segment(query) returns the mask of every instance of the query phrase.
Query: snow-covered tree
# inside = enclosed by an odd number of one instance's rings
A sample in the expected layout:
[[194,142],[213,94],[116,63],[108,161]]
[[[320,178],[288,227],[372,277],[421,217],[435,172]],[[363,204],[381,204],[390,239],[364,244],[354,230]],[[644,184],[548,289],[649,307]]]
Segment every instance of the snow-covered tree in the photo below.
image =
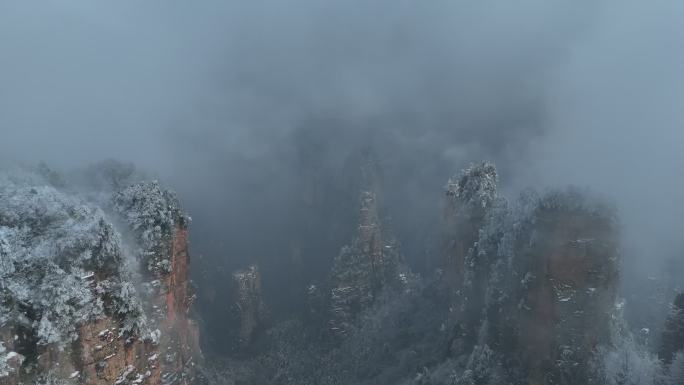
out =
[[130,293],[133,289],[123,290],[128,273],[125,269],[121,238],[103,211],[72,194],[56,189],[39,175],[24,171],[14,170],[0,173],[0,286],[3,323],[10,322],[29,323],[39,344],[55,344],[61,347],[76,339],[78,327],[88,321],[99,318],[106,314],[117,315],[123,321],[134,324],[144,324],[142,312]]
[[604,351],[602,367],[603,365],[605,383],[608,385],[658,385],[662,375],[662,367],[661,362],[656,355],[649,351],[644,347],[636,343],[631,336],[623,336],[614,347]]

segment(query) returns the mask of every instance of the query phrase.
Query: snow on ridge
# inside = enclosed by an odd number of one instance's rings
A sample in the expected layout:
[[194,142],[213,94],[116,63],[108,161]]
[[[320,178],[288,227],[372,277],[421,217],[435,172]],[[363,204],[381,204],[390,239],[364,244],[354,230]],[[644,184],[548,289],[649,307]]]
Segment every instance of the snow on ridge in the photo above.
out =
[[[78,327],[88,321],[108,315],[118,316],[126,325],[144,326],[145,320],[134,289],[127,280],[121,237],[102,209],[86,201],[75,193],[55,188],[39,175],[26,170],[2,170],[0,174],[0,325],[8,322],[29,324],[41,344],[55,344],[62,346],[78,338]],[[30,319],[23,315],[30,308]]]

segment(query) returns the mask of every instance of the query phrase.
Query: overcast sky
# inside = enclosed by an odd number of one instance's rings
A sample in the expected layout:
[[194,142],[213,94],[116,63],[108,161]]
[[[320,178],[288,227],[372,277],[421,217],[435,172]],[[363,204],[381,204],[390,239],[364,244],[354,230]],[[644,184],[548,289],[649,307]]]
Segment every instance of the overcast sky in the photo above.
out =
[[168,179],[208,228],[229,216],[236,226],[257,210],[278,207],[281,193],[296,193],[302,164],[315,163],[332,170],[341,167],[349,153],[367,145],[377,153],[396,201],[409,208],[395,215],[406,232],[413,212],[433,207],[446,178],[472,161],[491,158],[499,165],[503,187],[511,196],[522,187],[575,184],[606,193],[618,203],[624,223],[626,242],[642,262],[680,251],[683,220],[684,83],[681,72],[684,67],[684,3],[676,0],[522,1],[292,0],[176,1],[0,0],[0,160],[46,161],[59,167],[71,167],[110,157],[136,162]]

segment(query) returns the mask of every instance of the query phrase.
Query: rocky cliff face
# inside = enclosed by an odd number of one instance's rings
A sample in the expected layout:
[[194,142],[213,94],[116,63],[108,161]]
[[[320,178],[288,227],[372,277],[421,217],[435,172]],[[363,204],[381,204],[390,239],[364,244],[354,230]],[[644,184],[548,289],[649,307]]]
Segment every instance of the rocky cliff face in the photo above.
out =
[[442,266],[444,281],[451,290],[456,291],[462,289],[465,277],[467,256],[474,248],[479,238],[479,232],[483,228],[487,214],[495,203],[497,198],[497,183],[498,177],[495,167],[490,163],[484,162],[463,170],[460,174],[449,179],[445,190],[444,228],[442,252]]
[[[451,349],[452,354],[459,356],[467,355],[474,348],[481,323],[491,269],[497,257],[497,238],[501,236],[500,232],[494,231],[502,218],[499,208],[505,204],[498,198],[497,187],[498,176],[494,165],[485,161],[463,170],[458,176],[450,178],[446,186],[446,194],[441,275],[441,285],[447,292],[448,303],[450,314],[448,322],[454,331]],[[483,232],[488,229],[492,234]]]
[[516,251],[518,270],[523,275],[517,290],[520,294],[517,315],[518,331],[515,337],[517,341],[512,351],[521,358],[521,365],[529,384],[545,384],[550,382],[560,384],[589,383],[594,374],[589,364],[593,359],[598,347],[611,345],[613,308],[616,302],[619,277],[618,267],[619,259],[616,225],[610,211],[597,205],[582,195],[571,191],[549,194],[540,199],[530,218],[531,222]]
[[195,382],[197,361],[200,357],[198,328],[189,315],[194,297],[189,284],[188,219],[181,211],[178,200],[172,192],[162,189],[156,182],[134,184],[116,193],[113,199],[114,210],[124,219],[132,231],[139,247],[137,252],[141,267],[142,285],[145,289],[147,310],[161,332],[159,340],[161,376],[164,384],[189,384]]
[[[361,191],[358,219],[357,235],[349,246],[345,246],[335,260],[331,276],[330,307],[331,316],[329,323],[330,329],[334,335],[341,336],[346,335],[350,325],[361,311],[368,308],[381,290],[388,287],[400,285],[407,279],[407,273],[395,239],[387,230],[383,231],[379,218],[377,197],[374,189]],[[372,182],[365,184],[369,186],[377,185],[373,177],[367,176]],[[366,170],[364,175],[370,173]]]
[[95,195],[108,199],[88,201],[72,190],[52,186],[41,176],[26,171],[13,171],[0,175],[0,332],[2,342],[0,353],[0,384],[190,384],[195,379],[194,360],[198,358],[197,330],[188,315],[191,304],[188,285],[187,222],[172,194],[153,183],[136,184],[112,195],[101,192]]
[[462,379],[463,383],[502,380],[531,384],[567,384],[588,383],[595,374],[589,366],[601,346],[609,346],[611,342],[612,313],[617,296],[619,255],[616,227],[611,210],[587,195],[573,190],[551,192],[541,197],[528,193],[512,208],[496,195],[496,172],[492,165],[484,163],[465,170],[457,183],[449,183],[447,193],[447,233],[451,236],[445,260],[443,278],[450,290],[456,290],[451,302],[450,324],[452,328],[450,353],[464,368]]

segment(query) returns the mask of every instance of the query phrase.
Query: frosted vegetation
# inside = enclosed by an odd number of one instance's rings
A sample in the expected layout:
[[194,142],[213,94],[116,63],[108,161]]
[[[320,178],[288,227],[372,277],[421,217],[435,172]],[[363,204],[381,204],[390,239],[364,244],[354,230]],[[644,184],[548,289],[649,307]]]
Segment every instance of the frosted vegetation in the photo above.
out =
[[[502,347],[493,345],[491,337],[506,325],[491,316],[524,310],[528,303],[522,300],[511,305],[535,280],[527,253],[539,239],[534,227],[540,212],[580,212],[614,224],[616,212],[600,198],[576,189],[550,191],[543,194],[527,191],[516,202],[509,202],[498,195],[496,169],[489,163],[476,164],[449,181],[446,193],[483,219],[477,244],[465,257],[466,268],[460,303],[449,303],[440,290],[438,277],[420,277],[402,269],[387,269],[400,284],[378,288],[358,287],[363,295],[372,294],[362,309],[345,321],[344,338],[332,342],[325,338],[331,298],[323,299],[315,309],[322,319],[296,318],[270,326],[248,354],[209,365],[205,374],[215,384],[318,384],[487,385],[524,384],[525,379]],[[86,170],[80,184],[88,193],[78,193],[61,177],[43,165],[33,170],[20,169],[0,171],[0,326],[9,325],[15,335],[0,335],[0,377],[10,374],[15,363],[35,359],[29,346],[52,346],[63,350],[78,338],[79,325],[107,316],[118,321],[120,335],[156,339],[154,320],[145,317],[138,267],[143,266],[142,279],[169,272],[169,241],[177,224],[186,221],[175,195],[153,182],[140,182],[134,170],[124,164],[109,162]],[[623,305],[619,302],[612,311],[613,333],[608,343],[599,346],[591,362],[577,362],[572,344],[565,346],[557,367],[572,370],[578,366],[591,373],[592,385],[684,385],[684,352],[677,352],[668,363],[660,360],[646,340],[632,330],[623,322]],[[354,244],[341,252],[334,276],[341,280],[372,285],[366,264]],[[454,338],[452,313],[461,311],[479,326],[470,349],[463,349],[463,354],[447,354]],[[393,261],[399,261],[398,243],[390,236],[383,236],[383,255]],[[681,317],[681,310],[673,311],[673,317]]]
[[[167,194],[155,184],[136,185],[124,190],[111,200],[112,192],[102,191],[97,200],[87,200],[67,187],[58,175],[42,165],[35,170],[17,169],[0,171],[0,325],[16,331],[17,336],[3,337],[17,340],[13,344],[26,350],[20,353],[30,354],[33,346],[50,345],[62,350],[78,338],[79,327],[85,323],[107,316],[120,322],[119,333],[123,336],[154,337],[142,307],[140,295],[134,284],[134,267],[138,265],[137,259],[126,250],[132,249],[151,250],[158,245],[158,238],[166,235],[169,225],[180,212],[176,206],[171,210],[166,203]],[[133,227],[143,244],[125,248],[120,232],[115,226],[117,215],[105,213],[115,207]],[[0,374],[8,372],[7,361],[20,355],[0,344]],[[140,195],[148,194],[151,189],[154,193],[149,200],[140,199]],[[152,216],[160,219],[149,227]],[[109,194],[110,200],[101,200]]]
[[498,196],[497,191],[498,175],[495,166],[489,162],[481,162],[463,170],[458,175],[453,177],[448,180],[446,188],[447,195],[466,203],[470,211],[478,212],[488,207],[494,203]]
[[148,272],[170,272],[170,261],[166,258],[169,254],[168,241],[174,236],[173,232],[177,223],[187,220],[182,213],[177,197],[173,192],[160,188],[158,181],[137,183],[129,186],[115,193],[112,200],[113,210],[125,220],[135,236],[138,247],[138,256],[141,261],[146,261]]

